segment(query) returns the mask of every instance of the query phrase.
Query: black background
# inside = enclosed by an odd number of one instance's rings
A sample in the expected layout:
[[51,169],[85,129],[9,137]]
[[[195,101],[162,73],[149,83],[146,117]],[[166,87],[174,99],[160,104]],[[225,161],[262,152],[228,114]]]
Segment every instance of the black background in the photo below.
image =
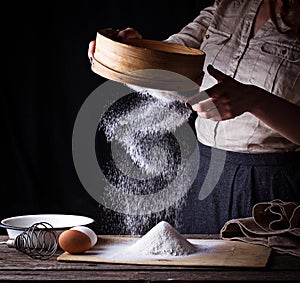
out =
[[[140,31],[144,38],[161,40],[178,31],[186,24],[194,19],[202,8],[212,4],[212,0],[164,1],[95,1],[11,1],[2,12],[2,65],[1,118],[2,145],[1,160],[2,165],[0,218],[25,214],[46,213],[66,213],[90,216],[100,223],[98,233],[111,233],[101,223],[102,208],[86,192],[77,176],[72,159],[72,132],[76,116],[82,104],[92,91],[106,80],[91,71],[87,53],[89,42],[95,38],[97,30],[109,27],[122,29],[130,26]],[[4,229],[0,229],[0,233],[6,233]]]

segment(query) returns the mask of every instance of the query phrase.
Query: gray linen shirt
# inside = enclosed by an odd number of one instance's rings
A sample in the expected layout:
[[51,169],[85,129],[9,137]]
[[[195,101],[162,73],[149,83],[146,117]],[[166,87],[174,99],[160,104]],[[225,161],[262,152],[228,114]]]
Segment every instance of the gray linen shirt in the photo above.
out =
[[[295,104],[300,105],[300,45],[296,43],[295,38],[291,30],[279,20],[279,24],[284,33],[279,33],[270,18],[252,38],[251,31],[257,13],[262,0],[216,0],[213,5],[202,10],[195,19],[176,34],[170,36],[166,41],[176,43],[203,50],[206,54],[204,72],[209,63],[226,74],[245,84],[253,84],[266,90]],[[255,153],[272,152],[300,151],[300,147],[285,138],[251,114],[247,112],[233,119],[218,122],[197,117],[195,124],[199,141],[206,145],[237,152]],[[207,74],[205,74],[200,90],[204,90],[215,84],[216,80]]]

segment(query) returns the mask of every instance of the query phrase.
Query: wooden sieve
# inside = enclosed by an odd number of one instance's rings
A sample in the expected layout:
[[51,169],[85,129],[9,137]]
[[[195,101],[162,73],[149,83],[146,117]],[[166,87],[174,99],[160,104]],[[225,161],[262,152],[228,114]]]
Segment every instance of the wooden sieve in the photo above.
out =
[[103,77],[119,82],[131,85],[141,86],[141,87],[175,91],[187,91],[199,88],[203,74],[203,68],[205,57],[205,53],[201,50],[177,44],[160,41],[145,39],[131,39],[125,43],[117,40],[118,31],[109,28],[98,30],[96,38],[96,46],[92,66],[92,70]]

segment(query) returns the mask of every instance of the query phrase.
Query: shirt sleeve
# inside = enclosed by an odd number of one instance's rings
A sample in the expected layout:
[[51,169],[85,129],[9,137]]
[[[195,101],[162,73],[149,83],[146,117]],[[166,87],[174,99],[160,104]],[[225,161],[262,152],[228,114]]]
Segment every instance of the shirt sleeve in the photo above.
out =
[[165,40],[167,42],[179,44],[194,48],[199,48],[202,42],[207,29],[211,22],[213,18],[216,8],[221,0],[216,0],[213,5],[207,7],[200,11],[200,13],[193,21],[189,23],[185,26],[177,33],[170,36]]

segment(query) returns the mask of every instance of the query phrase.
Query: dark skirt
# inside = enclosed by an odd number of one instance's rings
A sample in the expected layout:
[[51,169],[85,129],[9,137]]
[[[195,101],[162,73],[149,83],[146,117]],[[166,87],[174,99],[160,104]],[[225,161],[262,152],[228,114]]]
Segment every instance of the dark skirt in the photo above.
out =
[[[218,234],[227,220],[252,216],[252,209],[255,203],[270,201],[276,199],[280,199],[284,201],[289,201],[300,202],[300,152],[272,153],[255,154],[239,153],[214,149],[199,143],[200,153],[200,163],[197,177],[187,194],[183,205],[176,212],[177,230],[182,233],[209,233]],[[211,180],[212,187],[209,192],[203,185],[207,178],[208,171],[210,167],[219,169],[223,169],[220,173],[216,172],[215,176],[216,180]],[[211,166],[211,162],[214,162],[214,166]]]

